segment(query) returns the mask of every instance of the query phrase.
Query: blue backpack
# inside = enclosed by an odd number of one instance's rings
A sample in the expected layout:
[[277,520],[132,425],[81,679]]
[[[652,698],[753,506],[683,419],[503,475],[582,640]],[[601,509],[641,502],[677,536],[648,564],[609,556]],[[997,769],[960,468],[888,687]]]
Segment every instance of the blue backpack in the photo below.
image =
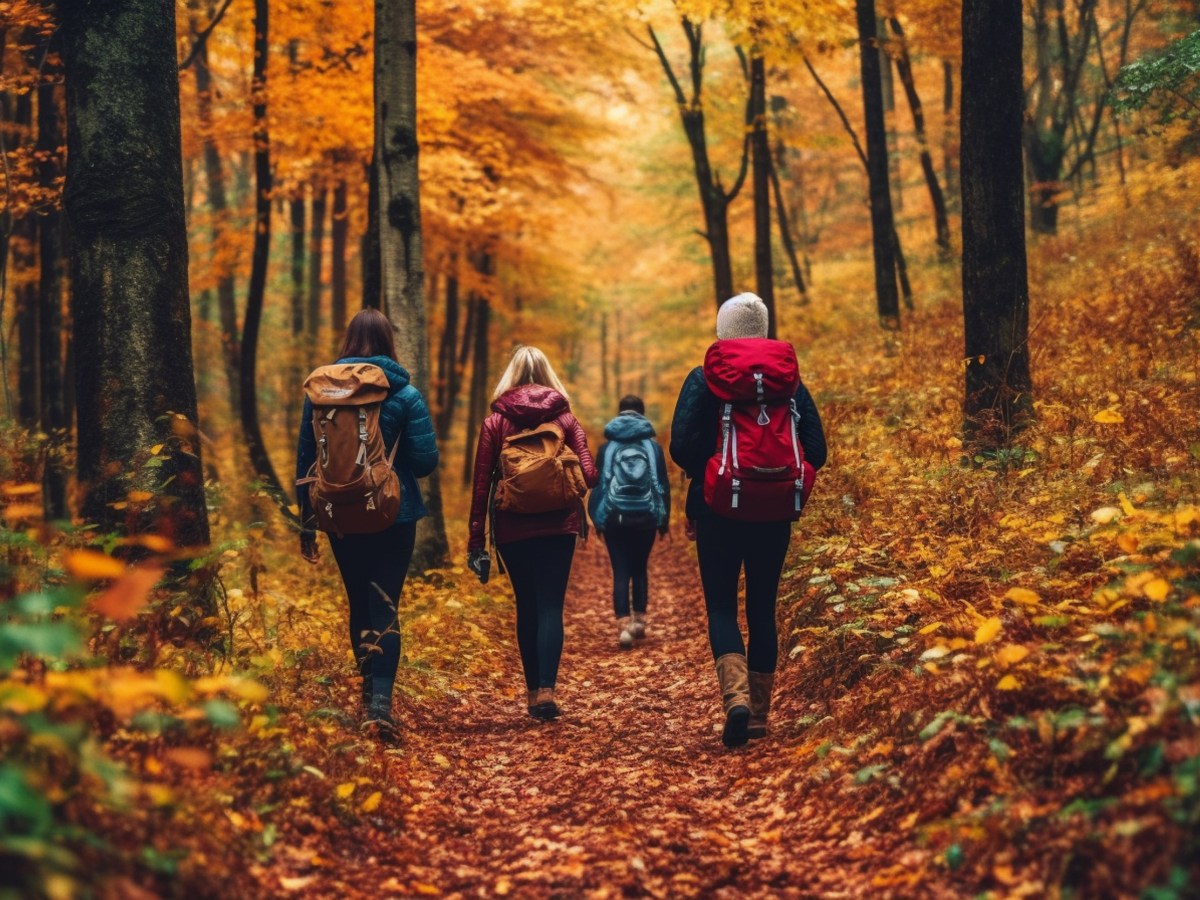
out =
[[632,528],[659,529],[666,523],[666,510],[662,488],[657,475],[655,444],[651,438],[631,441],[612,440],[606,452],[600,484],[601,497],[593,518],[598,529],[603,530],[611,525]]

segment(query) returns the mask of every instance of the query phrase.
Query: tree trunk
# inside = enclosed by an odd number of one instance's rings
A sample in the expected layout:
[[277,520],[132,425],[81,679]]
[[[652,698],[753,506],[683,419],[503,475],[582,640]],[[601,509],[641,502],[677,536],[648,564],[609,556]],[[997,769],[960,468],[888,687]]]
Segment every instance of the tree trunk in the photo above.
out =
[[334,342],[339,344],[345,331],[347,323],[347,276],[346,261],[349,226],[347,202],[347,187],[344,180],[339,180],[334,187],[331,228],[331,326]]
[[930,195],[935,223],[936,243],[943,258],[950,254],[950,235],[945,198],[938,180],[927,140],[923,108],[916,87],[904,33],[900,22],[895,18],[889,18],[889,22],[892,32],[897,37],[895,63],[910,109],[919,150],[919,160]]
[[128,0],[122,3],[71,5],[61,11],[68,104],[68,148],[65,203],[72,234],[76,369],[79,425],[78,471],[85,493],[82,515],[105,533],[156,531],[182,547],[209,543],[191,350],[188,251],[183,198],[175,11],[172,0]]
[[376,161],[374,155],[368,169],[368,218],[367,229],[362,238],[360,246],[361,277],[362,285],[362,308],[386,309],[383,295],[381,265],[380,228],[378,181]]
[[[33,429],[37,427],[41,405],[39,394],[39,355],[40,351],[38,285],[34,282],[28,280],[16,285],[14,290],[15,320],[18,346],[17,419],[26,428]],[[34,271],[37,264],[37,224],[34,216],[28,212],[12,223],[8,245],[14,273],[28,273]],[[27,92],[16,97],[12,125],[22,141],[31,137],[33,108],[31,94]],[[19,144],[15,141],[12,149],[18,149]]]
[[210,236],[214,259],[224,260],[217,276],[217,301],[220,324],[222,354],[231,411],[236,420],[241,408],[240,389],[240,342],[238,333],[236,291],[232,263],[218,249],[225,240],[229,225],[229,206],[227,196],[225,165],[213,135],[212,82],[207,39],[197,46],[193,64],[195,72],[198,116],[203,143],[203,156],[209,203],[213,218]]
[[874,0],[855,0],[859,32],[861,74],[867,142],[866,151],[872,228],[877,306],[880,323],[886,330],[897,330],[899,326],[899,299],[896,283],[896,266],[893,218],[889,186],[887,145],[881,84],[880,61],[877,44],[875,7]]
[[780,140],[777,144],[775,159],[769,160],[769,174],[774,194],[778,225],[782,243],[788,258],[795,284],[799,293],[801,305],[807,305],[809,301],[805,281],[791,231],[791,225],[782,190],[776,162],[782,160],[784,155],[784,145]]
[[963,45],[961,127],[961,160],[963,227],[963,297],[966,366],[964,412],[964,432],[971,444],[985,448],[1004,447],[1032,414],[1028,345],[1028,287],[1025,244],[1022,151],[1023,70],[1022,65],[1023,24],[1021,6],[1004,0],[974,0],[963,5]]
[[888,153],[889,186],[892,194],[892,204],[895,211],[903,211],[903,185],[900,170],[899,144],[896,129],[894,80],[892,70],[892,57],[886,48],[887,40],[883,18],[876,18],[875,33],[878,50],[881,91],[885,126],[885,142]]
[[704,111],[701,99],[705,53],[701,25],[695,25],[684,17],[682,26],[689,44],[689,67],[692,97],[688,100],[653,28],[648,31],[655,51],[674,92],[680,112],[682,125],[692,153],[694,170],[705,221],[705,237],[710,249],[717,308],[733,294],[732,262],[729,247],[728,206],[740,191],[747,171],[749,144],[749,136],[744,140],[740,171],[732,188],[726,191],[712,169],[708,154]]
[[[417,53],[415,0],[375,0],[375,150],[382,293],[388,314],[397,327],[397,352],[402,362],[411,367],[415,385],[428,396],[430,367],[423,291],[424,269],[419,193],[417,117]],[[442,514],[438,472],[433,472],[426,482],[426,500],[430,515],[419,522],[412,566],[419,572],[444,564],[450,552]]]
[[770,148],[766,114],[766,80],[765,61],[759,53],[750,59],[750,92],[749,111],[751,119],[750,141],[752,158],[752,181],[754,202],[756,291],[768,309],[768,337],[775,339],[777,332],[777,318],[774,295],[774,274],[771,241],[771,198],[770,171],[771,167]]
[[490,319],[490,305],[484,297],[474,296],[469,301],[473,311],[473,339],[472,372],[469,401],[468,422],[465,429],[464,464],[462,472],[462,484],[467,487],[473,482],[474,452],[480,427],[487,413],[487,400],[489,379]]
[[289,201],[291,236],[291,331],[293,338],[293,351],[298,346],[305,329],[305,253],[307,237],[305,200],[302,187],[301,194]]
[[264,304],[271,235],[271,205],[272,175],[270,157],[270,139],[267,115],[267,62],[269,43],[268,0],[254,0],[254,59],[252,81],[253,94],[255,223],[253,248],[242,341],[241,392],[241,421],[253,472],[288,520],[298,526],[298,517],[292,510],[291,497],[283,488],[273,467],[262,433],[258,414],[256,365],[259,332]]
[[[48,437],[42,471],[44,509],[47,519],[56,520],[68,518],[67,492],[67,474],[64,456],[69,424],[65,402],[63,371],[63,284],[64,238],[60,200],[56,197],[43,206],[39,214],[38,227],[39,257],[40,413],[41,428]],[[47,79],[37,88],[37,120],[38,182],[44,186],[55,184],[62,172],[61,148],[64,140],[55,80]],[[57,50],[60,42],[56,35],[51,49]]]
[[945,185],[945,195],[948,202],[953,203],[959,198],[959,188],[957,176],[958,145],[957,134],[958,123],[956,114],[957,108],[954,85],[954,67],[951,61],[943,60],[943,109],[942,142],[943,165]]
[[445,293],[446,303],[445,323],[439,348],[438,403],[436,433],[444,438],[449,435],[453,420],[454,409],[459,391],[460,373],[457,362],[459,319],[460,304],[459,299],[459,281],[457,269],[457,255],[451,255],[450,271],[447,276]]
[[316,351],[320,325],[323,285],[324,235],[327,206],[327,191],[323,185],[314,184],[311,209],[309,260],[309,276],[306,318],[305,324],[310,357]]

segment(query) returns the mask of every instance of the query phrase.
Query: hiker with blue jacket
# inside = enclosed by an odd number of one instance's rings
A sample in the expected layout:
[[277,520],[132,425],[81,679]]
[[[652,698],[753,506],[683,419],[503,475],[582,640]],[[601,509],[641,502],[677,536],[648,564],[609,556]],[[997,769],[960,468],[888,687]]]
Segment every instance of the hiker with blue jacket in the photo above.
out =
[[628,395],[619,400],[617,416],[607,423],[604,432],[606,443],[600,447],[596,462],[601,481],[589,496],[589,514],[609,553],[613,572],[613,605],[618,624],[618,644],[623,649],[631,649],[636,641],[645,638],[648,600],[648,561],[656,536],[665,537],[669,534],[670,494],[664,451],[655,440],[655,428],[645,416],[644,403],[640,397]]
[[[417,480],[432,473],[438,465],[438,452],[427,404],[396,357],[392,322],[379,310],[367,308],[355,315],[348,326],[337,364],[319,371],[350,372],[356,380],[363,372],[378,379],[377,430],[390,456],[375,464],[393,468],[398,478],[398,508],[392,520],[389,509],[382,521],[362,527],[379,529],[359,534],[349,519],[342,534],[337,519],[326,519],[310,503],[310,491],[319,487],[311,473],[317,470],[319,443],[314,430],[314,406],[308,384],[298,439],[296,473],[301,520],[300,547],[303,558],[315,565],[320,557],[316,528],[325,529],[347,593],[351,646],[362,677],[362,703],[368,722],[375,723],[383,737],[395,737],[391,695],[400,657],[400,638],[397,613],[401,593],[415,545],[416,522],[427,514]],[[356,421],[351,407],[348,425],[355,440],[360,432],[366,448],[366,416]],[[330,464],[327,437],[323,432],[320,443],[321,463]],[[329,421],[330,428],[348,417],[342,406]],[[349,390],[325,390],[329,395],[350,394]],[[368,500],[368,510],[374,510],[374,500]]]

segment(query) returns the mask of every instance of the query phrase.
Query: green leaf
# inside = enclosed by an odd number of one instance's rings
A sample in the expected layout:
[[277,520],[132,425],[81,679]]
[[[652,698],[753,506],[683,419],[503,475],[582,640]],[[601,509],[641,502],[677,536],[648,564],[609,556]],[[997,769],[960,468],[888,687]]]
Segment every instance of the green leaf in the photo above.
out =
[[240,727],[241,723],[241,718],[236,708],[229,702],[219,699],[212,699],[203,704],[201,708],[209,722],[216,728],[229,729]]

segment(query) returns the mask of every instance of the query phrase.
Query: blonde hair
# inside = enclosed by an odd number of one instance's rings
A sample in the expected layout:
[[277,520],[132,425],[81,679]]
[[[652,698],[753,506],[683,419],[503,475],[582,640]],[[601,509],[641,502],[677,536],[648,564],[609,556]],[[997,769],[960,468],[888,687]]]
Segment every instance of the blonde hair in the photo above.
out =
[[569,402],[570,397],[544,353],[536,347],[517,346],[507,367],[496,386],[493,396],[494,400],[514,388],[522,385],[533,384],[549,387],[560,393]]

